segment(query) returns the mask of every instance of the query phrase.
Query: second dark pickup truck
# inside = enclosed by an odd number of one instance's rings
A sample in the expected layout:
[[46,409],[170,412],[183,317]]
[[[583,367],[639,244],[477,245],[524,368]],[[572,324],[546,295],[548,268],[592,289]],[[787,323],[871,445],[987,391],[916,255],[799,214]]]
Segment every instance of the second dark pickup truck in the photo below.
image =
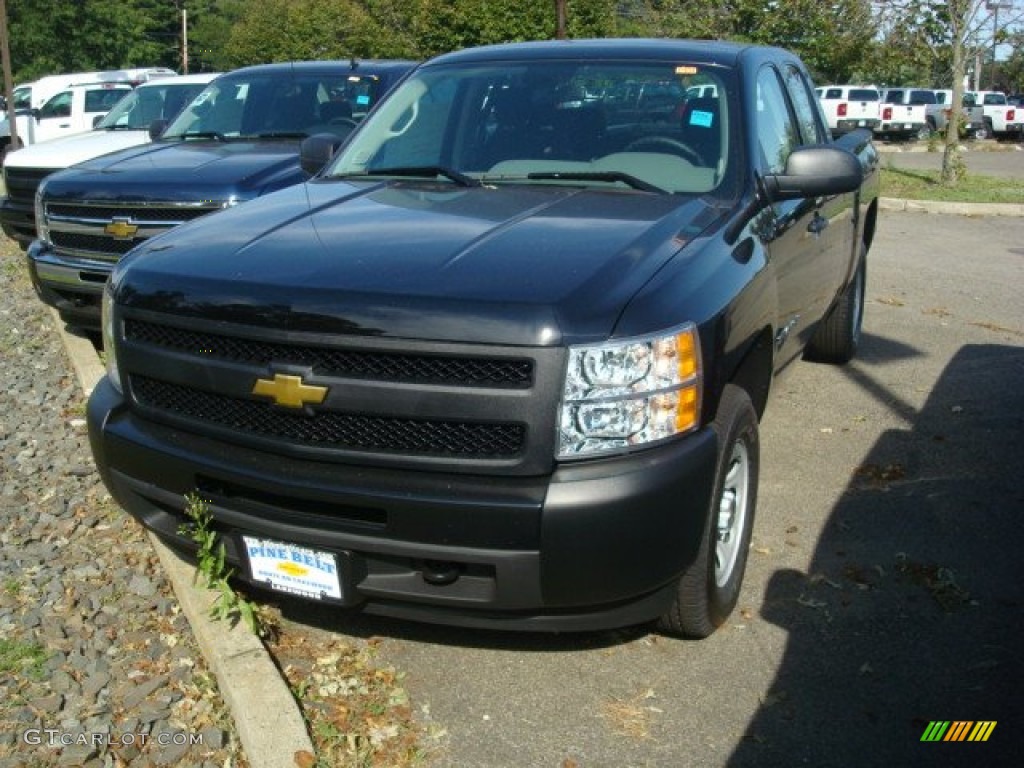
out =
[[151,133],[159,137],[152,143],[111,153],[46,177],[37,191],[35,218],[38,237],[28,248],[28,266],[37,294],[71,325],[99,330],[101,291],[114,264],[124,253],[151,237],[185,222],[306,180],[311,176],[299,166],[300,141],[314,133],[328,133],[340,141],[413,66],[415,62],[350,60],[267,64],[243,68],[217,78],[169,124],[164,120],[150,126]]
[[[114,270],[103,302],[108,374],[88,401],[89,438],[105,483],[124,508],[177,548],[191,548],[185,497],[205,499],[229,560],[244,582],[344,608],[456,625],[528,629],[591,629],[657,620],[665,631],[705,637],[727,618],[738,599],[752,534],[760,469],[759,424],[775,374],[802,356],[841,364],[854,356],[860,335],[867,265],[877,214],[877,157],[868,132],[854,132],[832,144],[804,65],[786,50],[741,45],[661,40],[597,40],[484,47],[445,55],[419,67],[382,102],[314,179],[181,227],[135,249]],[[304,143],[303,162],[313,170],[336,149],[332,136],[313,136]],[[677,95],[677,107],[646,113],[632,95],[644,88]]]

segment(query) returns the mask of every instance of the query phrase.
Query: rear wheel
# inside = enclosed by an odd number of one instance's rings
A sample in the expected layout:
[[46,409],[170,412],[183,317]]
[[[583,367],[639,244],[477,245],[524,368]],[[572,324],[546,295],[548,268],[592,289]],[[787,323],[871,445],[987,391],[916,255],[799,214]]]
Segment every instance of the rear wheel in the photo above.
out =
[[712,425],[718,437],[719,446],[714,491],[698,556],[680,578],[672,606],[658,621],[659,628],[671,634],[700,638],[708,636],[728,618],[737,603],[745,569],[752,532],[759,473],[759,442],[757,416],[749,397],[742,388],[729,384],[724,390],[716,418]]
[[855,355],[860,339],[863,315],[866,280],[866,247],[861,243],[858,264],[854,277],[834,306],[822,321],[805,351],[805,357],[810,360],[829,363],[842,364],[849,362]]

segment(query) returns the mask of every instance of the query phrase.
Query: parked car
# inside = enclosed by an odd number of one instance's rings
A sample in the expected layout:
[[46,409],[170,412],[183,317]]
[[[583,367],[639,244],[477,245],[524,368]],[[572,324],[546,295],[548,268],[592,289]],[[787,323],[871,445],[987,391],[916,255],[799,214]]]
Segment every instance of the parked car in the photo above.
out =
[[150,142],[150,126],[154,121],[171,119],[209,83],[217,74],[197,74],[151,80],[128,92],[100,121],[93,130],[32,145],[8,154],[3,161],[4,196],[0,196],[0,225],[5,233],[25,249],[36,236],[34,200],[36,191],[42,179],[57,171],[113,151]]
[[881,120],[880,109],[881,94],[876,87],[868,85],[830,85],[815,89],[832,136],[837,137],[858,129],[874,130]]
[[115,262],[132,247],[185,221],[233,206],[310,178],[299,164],[300,142],[310,134],[325,133],[339,144],[386,92],[415,65],[411,61],[350,61],[274,63],[235,70],[213,81],[150,143],[105,155],[48,176],[39,186],[36,212],[37,240],[28,247],[29,271],[42,301],[56,307],[66,322],[86,328],[99,328],[102,286]]
[[[856,354],[864,302],[867,259],[877,220],[878,155],[866,130],[831,141],[802,61],[777,47],[673,40],[593,40],[526,43],[460,50],[420,66],[371,113],[317,177],[144,241],[116,266],[103,295],[107,374],[88,400],[89,437],[101,476],[120,505],[173,546],[194,553],[185,494],[204,500],[231,568],[242,582],[335,607],[448,624],[506,629],[587,630],[658,620],[664,631],[702,638],[726,619],[738,600],[754,522],[761,449],[757,427],[775,374],[803,356],[842,364]],[[690,99],[679,120],[653,120],[620,102],[578,95],[616,92],[619,83],[676,83],[684,92],[698,78],[716,85],[715,97]],[[302,163],[312,172],[334,151],[332,138],[314,135],[304,141]]]
[[972,91],[971,95],[977,104],[983,108],[986,129],[993,138],[1004,140],[1019,140],[1024,137],[1024,111],[1009,103],[1005,94],[997,91]]
[[[982,139],[987,137],[987,131],[982,107],[976,105],[973,96],[966,92],[962,96],[961,105],[961,113],[963,117],[962,127],[960,132],[961,138],[977,138]],[[927,109],[927,120],[931,131],[944,134],[952,112],[953,91],[949,89],[937,89],[933,90],[936,100],[935,105],[930,105]]]
[[930,90],[919,88],[889,88],[882,91],[880,110],[880,120],[875,129],[876,134],[887,139],[903,140],[927,138],[930,132],[927,116],[927,106],[936,104],[935,94]]
[[11,148],[10,119],[0,120],[0,156],[5,157],[8,152],[30,145],[87,131],[134,87],[127,83],[102,82],[70,86],[50,98],[41,108],[14,114],[17,130],[17,145]]
[[[36,81],[16,86],[13,90],[19,144],[15,149],[40,141],[87,130],[96,116],[108,110],[114,102],[108,100],[108,94],[103,94],[104,86],[114,85],[134,87],[144,82],[178,75],[172,70],[161,66],[73,73],[43,77]],[[4,103],[4,111],[0,118],[0,158],[10,146],[10,131],[8,109]],[[66,95],[69,90],[91,94],[87,97]],[[43,124],[40,118],[48,119]]]

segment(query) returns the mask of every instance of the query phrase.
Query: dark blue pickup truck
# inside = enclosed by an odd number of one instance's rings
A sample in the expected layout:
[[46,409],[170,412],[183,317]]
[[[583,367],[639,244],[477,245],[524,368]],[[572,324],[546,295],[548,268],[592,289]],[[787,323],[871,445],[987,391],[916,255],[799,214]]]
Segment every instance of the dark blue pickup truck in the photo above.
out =
[[299,165],[300,141],[313,133],[329,133],[339,142],[412,66],[414,62],[353,60],[272,64],[244,68],[218,78],[171,122],[150,126],[151,132],[162,134],[156,142],[105,155],[47,177],[40,187],[36,213],[37,239],[28,249],[29,268],[37,293],[70,324],[99,329],[101,291],[114,263],[132,247],[183,222],[307,180],[310,176]]
[[[868,252],[876,229],[878,158],[867,132],[854,132],[833,144],[803,63],[784,50],[735,44],[658,40],[595,40],[504,45],[449,53],[420,66],[360,125],[316,178],[177,229],[136,248],[115,268],[103,299],[108,373],[88,401],[89,438],[105,483],[124,508],[176,548],[190,549],[186,496],[205,501],[231,564],[249,584],[354,610],[457,625],[557,630],[611,627],[657,619],[665,631],[705,637],[727,618],[737,602],[754,521],[760,462],[759,423],[776,372],[802,357],[842,364],[854,356],[860,335]],[[303,163],[317,169],[334,148],[331,136],[312,136],[303,145]],[[637,99],[647,91],[676,95],[673,109]]]

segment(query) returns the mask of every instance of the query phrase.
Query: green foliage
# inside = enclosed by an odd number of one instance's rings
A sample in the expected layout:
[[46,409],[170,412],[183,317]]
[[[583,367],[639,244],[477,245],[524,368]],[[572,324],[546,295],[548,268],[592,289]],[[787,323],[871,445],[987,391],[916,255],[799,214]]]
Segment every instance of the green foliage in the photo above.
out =
[[14,675],[23,674],[34,680],[42,680],[45,676],[45,665],[48,655],[45,648],[37,643],[28,643],[4,639],[0,639],[0,675]]
[[242,620],[253,633],[263,637],[267,631],[256,606],[234,590],[229,581],[234,572],[226,565],[225,547],[212,527],[213,519],[207,503],[195,493],[185,495],[185,514],[190,522],[179,529],[179,534],[189,537],[197,546],[196,558],[197,562],[196,581],[204,587],[213,590],[216,594],[210,610],[211,617],[221,620]]
[[68,2],[64,0],[7,0],[12,67],[15,83],[28,81],[47,74],[141,66],[158,66],[179,67],[179,13],[174,4],[155,0],[89,0],[85,2]]
[[[181,70],[181,10],[188,10],[189,71],[225,71],[248,64],[316,58],[422,58],[475,45],[550,38],[555,36],[555,0],[259,0],[7,0],[15,82],[24,82],[44,74],[128,66],[167,66]],[[984,31],[985,15],[971,16],[984,0],[893,0],[884,4],[863,0],[780,0],[768,4],[761,0],[566,0],[569,37],[638,36],[735,40],[788,47],[805,59],[817,82],[867,82],[949,87],[955,77],[954,53],[965,45],[966,35]],[[1007,25],[1000,38],[1015,51],[1009,61],[999,63],[999,80],[1010,90],[1024,90],[1024,41],[1013,25]],[[966,23],[975,18],[973,31]],[[990,62],[983,68],[996,72]]]

